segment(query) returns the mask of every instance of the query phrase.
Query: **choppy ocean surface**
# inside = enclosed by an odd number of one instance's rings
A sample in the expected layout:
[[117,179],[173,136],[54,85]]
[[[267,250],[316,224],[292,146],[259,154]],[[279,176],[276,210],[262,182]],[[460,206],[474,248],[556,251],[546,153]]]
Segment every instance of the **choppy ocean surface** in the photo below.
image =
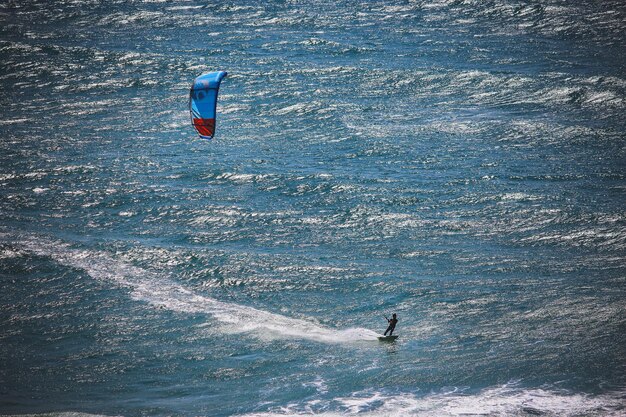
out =
[[[623,1],[469,1],[326,2],[64,1],[21,1],[0,2],[0,415],[245,416],[624,416],[626,411],[626,9]],[[188,90],[195,76],[214,70],[229,71],[220,91],[216,140],[197,139],[187,112]],[[376,341],[392,311],[399,315],[396,344]]]

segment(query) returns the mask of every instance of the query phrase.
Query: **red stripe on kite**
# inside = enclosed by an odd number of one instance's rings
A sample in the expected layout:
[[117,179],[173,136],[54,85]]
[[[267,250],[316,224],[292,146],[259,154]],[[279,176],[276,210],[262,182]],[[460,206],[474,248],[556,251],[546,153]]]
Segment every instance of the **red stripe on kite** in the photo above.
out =
[[215,119],[193,118],[193,122],[194,126],[200,135],[204,136],[213,137],[215,130]]

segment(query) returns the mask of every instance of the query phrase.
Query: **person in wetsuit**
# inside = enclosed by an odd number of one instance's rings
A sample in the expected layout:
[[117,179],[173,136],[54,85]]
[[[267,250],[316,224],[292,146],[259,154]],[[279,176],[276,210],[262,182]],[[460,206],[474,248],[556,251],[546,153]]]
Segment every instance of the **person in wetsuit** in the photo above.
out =
[[384,333],[384,336],[387,336],[387,332],[389,332],[389,336],[391,336],[393,332],[398,321],[396,314],[397,313],[393,313],[392,317],[393,318],[389,319],[385,316],[385,320],[386,318],[389,324],[388,327]]

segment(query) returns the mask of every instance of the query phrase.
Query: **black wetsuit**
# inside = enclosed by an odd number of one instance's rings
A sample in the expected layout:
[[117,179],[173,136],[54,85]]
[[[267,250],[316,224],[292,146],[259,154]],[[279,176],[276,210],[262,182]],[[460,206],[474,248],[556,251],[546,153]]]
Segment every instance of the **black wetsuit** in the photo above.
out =
[[388,319],[389,326],[384,333],[385,337],[387,334],[387,332],[389,332],[389,336],[391,336],[393,332],[398,321],[397,318]]

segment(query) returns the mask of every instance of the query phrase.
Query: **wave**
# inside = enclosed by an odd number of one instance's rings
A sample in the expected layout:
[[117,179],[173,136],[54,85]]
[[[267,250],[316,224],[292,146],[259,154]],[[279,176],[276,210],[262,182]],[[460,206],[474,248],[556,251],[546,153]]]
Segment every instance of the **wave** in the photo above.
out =
[[116,283],[131,290],[131,297],[136,300],[146,302],[153,306],[183,313],[205,314],[226,325],[229,333],[250,333],[263,338],[284,338],[303,339],[326,343],[350,343],[360,341],[376,341],[378,334],[371,330],[363,328],[334,329],[325,327],[307,320],[293,318],[242,305],[220,301],[197,293],[177,283],[164,274],[151,271],[117,260],[107,253],[90,250],[72,248],[68,243],[47,241],[37,238],[27,238],[21,242],[21,246],[28,252],[41,256],[50,258],[63,265],[83,270],[95,279]]
[[[372,390],[357,392],[348,397],[341,397],[326,401],[314,399],[300,405],[292,403],[275,411],[240,414],[239,417],[278,417],[312,415],[324,417],[343,417],[353,415],[383,417],[415,416],[426,417],[472,417],[485,416],[528,417],[532,416],[585,417],[601,416],[606,417],[620,417],[624,415],[624,391],[595,396],[558,390],[538,389],[523,389],[509,383],[499,387],[488,388],[474,395],[465,394],[460,390],[455,388],[440,392],[427,394],[421,397],[411,394],[392,395]],[[18,415],[20,417],[101,417],[101,414],[90,414],[72,411],[37,414]],[[330,404],[334,407],[338,407],[338,411],[326,411]],[[316,380],[313,384],[324,384]]]
[[[562,390],[536,389],[524,389],[513,383],[486,389],[476,394],[467,394],[456,388],[421,396],[406,393],[397,395],[372,390],[357,392],[347,397],[335,398],[327,402],[316,399],[300,405],[291,404],[276,411],[245,414],[240,417],[267,417],[313,415],[328,417],[357,415],[383,417],[409,416],[432,417],[463,416],[467,417],[476,416],[571,416],[601,416],[616,417],[624,415],[624,399],[626,393],[620,392],[594,396],[582,393],[574,393]],[[330,407],[338,409],[335,411],[327,411]]]

